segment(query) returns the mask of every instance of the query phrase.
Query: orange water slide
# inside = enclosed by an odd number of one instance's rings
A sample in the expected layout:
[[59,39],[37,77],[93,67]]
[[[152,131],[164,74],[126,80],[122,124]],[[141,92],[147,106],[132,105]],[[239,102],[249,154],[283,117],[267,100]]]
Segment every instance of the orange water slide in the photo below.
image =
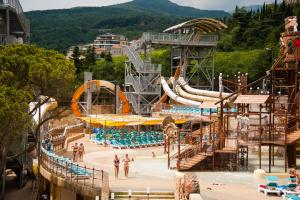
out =
[[[75,92],[73,96],[72,101],[71,107],[73,112],[75,116],[80,117],[82,116],[82,112],[81,114],[79,107],[78,102],[82,94],[88,89],[98,87],[105,87],[112,91],[115,91],[115,84],[112,83],[107,81],[101,80],[92,80],[80,86]],[[130,105],[125,95],[118,85],[118,95],[121,102],[122,103],[121,114],[129,114],[130,112]]]

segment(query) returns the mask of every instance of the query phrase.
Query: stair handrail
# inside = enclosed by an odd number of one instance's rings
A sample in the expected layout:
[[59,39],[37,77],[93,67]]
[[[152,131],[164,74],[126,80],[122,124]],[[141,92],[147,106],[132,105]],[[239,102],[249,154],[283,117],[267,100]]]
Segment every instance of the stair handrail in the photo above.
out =
[[143,67],[144,63],[142,59],[141,59],[139,55],[132,47],[125,45],[124,44],[123,49],[124,49],[126,54],[128,57],[128,58],[133,64],[137,72],[141,71],[141,70]]

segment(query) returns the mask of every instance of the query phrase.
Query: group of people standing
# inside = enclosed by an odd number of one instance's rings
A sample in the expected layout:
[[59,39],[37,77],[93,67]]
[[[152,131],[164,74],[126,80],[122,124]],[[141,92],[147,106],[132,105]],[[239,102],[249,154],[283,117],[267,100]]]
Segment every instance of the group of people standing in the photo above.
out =
[[85,149],[83,143],[79,143],[81,144],[78,146],[78,142],[77,144],[76,142],[74,146],[72,146],[73,152],[73,161],[75,162],[77,161],[77,157],[79,161],[83,161],[83,156],[85,152]]
[[[125,177],[128,177],[129,171],[129,163],[135,160],[132,159],[134,158],[130,159],[128,154],[126,154],[124,159],[122,160],[124,169],[124,173]],[[121,162],[118,156],[119,155],[115,155],[114,162],[113,160],[115,172],[115,178],[118,178],[119,177],[119,173],[120,163]]]

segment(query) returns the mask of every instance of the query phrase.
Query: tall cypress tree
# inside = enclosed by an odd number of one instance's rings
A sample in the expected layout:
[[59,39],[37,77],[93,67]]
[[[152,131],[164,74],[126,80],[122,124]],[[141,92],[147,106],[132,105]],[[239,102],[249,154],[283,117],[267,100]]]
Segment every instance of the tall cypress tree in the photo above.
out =
[[81,54],[79,50],[79,48],[80,47],[76,46],[73,51],[72,58],[74,62],[74,64],[76,68],[76,74],[79,74],[82,70],[82,63],[80,59]]

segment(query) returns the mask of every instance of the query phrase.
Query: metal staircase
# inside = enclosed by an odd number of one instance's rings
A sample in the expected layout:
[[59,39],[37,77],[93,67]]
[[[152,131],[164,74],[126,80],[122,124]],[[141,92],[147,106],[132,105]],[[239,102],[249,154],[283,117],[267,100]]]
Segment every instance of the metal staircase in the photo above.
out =
[[128,59],[125,63],[125,92],[128,99],[132,106],[135,113],[141,115],[149,115],[151,112],[151,108],[154,103],[160,99],[161,93],[161,87],[160,83],[161,73],[161,65],[153,65],[150,61],[146,61],[141,58],[139,54],[136,50],[142,47],[141,43],[136,43],[130,46],[123,46],[123,52],[127,55]]

